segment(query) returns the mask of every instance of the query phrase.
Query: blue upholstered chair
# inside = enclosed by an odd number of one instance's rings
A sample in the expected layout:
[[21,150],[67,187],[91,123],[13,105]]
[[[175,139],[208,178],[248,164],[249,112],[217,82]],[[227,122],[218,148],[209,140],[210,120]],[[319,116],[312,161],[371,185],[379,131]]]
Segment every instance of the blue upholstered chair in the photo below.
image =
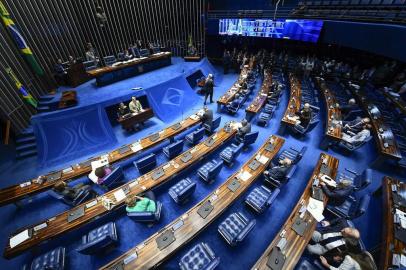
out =
[[221,116],[216,117],[212,122],[212,125],[211,126],[207,124],[203,124],[205,125],[203,126],[206,131],[206,132],[211,133],[212,133],[220,126],[221,120]]
[[355,191],[359,191],[362,190],[368,186],[372,181],[372,170],[370,169],[366,169],[362,174],[358,174],[358,173],[349,169],[345,168],[345,169],[344,173],[343,171],[338,174],[338,179],[337,181],[339,182],[345,179],[350,181],[353,183],[354,189]]
[[127,212],[127,216],[131,218],[133,220],[137,222],[145,222],[149,223],[159,221],[161,215],[162,209],[162,203],[158,201],[156,201],[156,211],[154,212],[148,212],[150,211],[142,212]]
[[273,113],[272,114],[264,113],[266,112],[261,112],[258,117],[257,119],[257,123],[259,126],[263,126],[266,127],[268,125],[269,121],[272,117]]
[[113,55],[109,55],[111,56],[105,56],[103,59],[106,66],[112,66],[115,62],[116,64],[116,57]]
[[166,158],[171,159],[175,157],[181,153],[183,149],[184,144],[184,140],[179,140],[163,148],[163,153],[168,157]]
[[117,167],[113,169],[111,173],[105,177],[103,182],[102,185],[104,187],[107,189],[110,189],[118,186],[121,185],[122,181],[124,176],[122,167],[121,166],[117,166]]
[[117,57],[119,61],[125,61],[126,59],[125,58],[125,54],[122,52],[121,52],[117,54]]
[[320,120],[319,114],[320,108],[315,106],[310,105],[310,107],[312,110],[312,115],[311,119],[309,123],[306,127],[304,127],[301,125],[294,125],[293,127],[294,131],[302,135],[311,130],[315,127]]
[[291,160],[293,164],[297,164],[302,158],[307,149],[307,147],[305,146],[300,150],[298,150],[294,148],[290,147],[289,150],[285,150],[278,156],[278,160],[281,160],[287,158]]
[[269,104],[266,104],[264,107],[263,111],[266,113],[271,114],[273,113],[275,107]]
[[140,49],[140,53],[141,57],[145,57],[149,56],[149,50],[147,49]]
[[258,138],[259,132],[260,131],[256,131],[254,132],[248,133],[242,138],[238,136],[236,137],[236,141],[239,143],[241,143],[246,147],[251,144],[255,143],[256,139]]
[[95,196],[95,192],[91,189],[91,187],[87,185],[83,185],[82,187],[78,189],[75,195],[73,201],[71,198],[67,197],[60,193],[54,190],[52,190],[48,191],[48,195],[49,195],[54,198],[61,201],[66,204],[71,206],[75,206],[80,204],[85,201],[89,200]]
[[79,253],[87,255],[102,253],[107,249],[118,243],[119,239],[117,233],[116,226],[114,222],[110,222],[93,230],[88,233],[88,234],[83,236],[81,245],[76,249]]
[[217,176],[220,172],[223,166],[223,162],[222,160],[218,162],[215,160],[213,160],[208,162],[201,167],[199,168],[198,173],[201,179],[208,183],[211,183]]
[[239,109],[243,103],[244,103],[245,99],[244,97],[239,97],[238,100],[233,101],[228,104],[227,104],[226,108],[229,113],[231,114],[235,114]]
[[91,60],[89,61],[87,61],[83,62],[83,64],[85,68],[86,71],[89,71],[97,68],[97,65],[95,61]]
[[169,194],[175,202],[180,204],[181,203],[185,202],[194,192],[196,187],[196,183],[191,180],[190,178],[185,178],[187,179],[183,179],[169,189]]
[[321,270],[326,269],[319,265],[318,263],[318,265],[313,262],[307,261],[309,260],[304,259],[296,266],[295,270]]
[[195,144],[201,140],[203,138],[205,129],[204,128],[200,128],[195,131],[189,134],[185,137],[187,141],[191,144]]
[[276,189],[272,191],[265,187],[265,186],[261,186],[256,188],[251,192],[250,193],[245,200],[245,203],[258,213],[263,213],[273,202],[276,198],[280,191],[280,189],[276,188]]
[[241,152],[244,146],[243,144],[239,144],[239,145],[232,144],[232,145],[223,150],[220,154],[220,156],[228,166],[232,166],[232,165],[234,161],[238,156]]
[[152,170],[156,165],[156,155],[152,153],[151,154],[139,160],[134,162],[134,165],[138,170],[140,174],[144,174]]
[[255,227],[256,221],[254,220],[249,221],[242,213],[238,212],[230,214],[218,227],[218,232],[222,235],[229,245],[234,246],[243,241],[250,231]]
[[212,270],[216,268],[220,262],[220,258],[216,256],[210,247],[205,243],[199,243],[189,250],[180,260],[179,265],[181,270]]
[[24,265],[22,269],[25,270],[57,270],[61,270],[65,269],[66,261],[66,254],[65,247],[59,247],[39,256],[32,260],[33,261],[29,264]]
[[327,210],[334,215],[338,217],[343,217],[351,220],[358,217],[362,215],[367,211],[369,205],[370,199],[370,194],[366,194],[361,197],[362,198],[356,199],[354,197],[350,196],[348,198],[342,205],[338,206],[332,206],[328,205]]
[[295,172],[297,169],[297,165],[292,165],[289,169],[284,179],[276,179],[271,176],[267,174],[264,174],[264,182],[269,185],[275,188],[280,188],[283,184],[288,182],[293,176]]

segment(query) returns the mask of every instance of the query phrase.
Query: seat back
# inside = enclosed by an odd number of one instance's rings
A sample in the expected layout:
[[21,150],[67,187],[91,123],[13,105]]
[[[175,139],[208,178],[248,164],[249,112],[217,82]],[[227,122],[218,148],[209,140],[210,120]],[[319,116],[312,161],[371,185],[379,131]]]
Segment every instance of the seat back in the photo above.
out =
[[181,270],[199,269],[214,270],[220,262],[220,258],[215,256],[214,252],[211,249],[207,244],[202,242],[198,244],[188,251],[180,260],[179,265]]
[[216,117],[214,120],[213,120],[211,128],[211,132],[213,132],[220,126],[221,120],[221,116]]
[[87,61],[83,62],[83,64],[85,68],[86,71],[92,70],[97,68],[95,61],[91,60],[89,61]]
[[180,140],[171,144],[164,148],[164,153],[169,157],[167,158],[172,158],[176,156],[182,152],[184,144],[184,140]]
[[259,132],[260,131],[254,131],[256,132],[252,132],[245,135],[243,140],[243,144],[247,146],[248,145],[255,143],[256,139],[258,138]]
[[105,250],[105,248],[118,241],[118,237],[115,224],[114,222],[110,222],[106,224],[95,229],[91,231],[86,235],[82,237],[82,243],[76,250],[80,253],[88,255],[97,253]]
[[125,59],[125,54],[122,52],[120,52],[120,54],[119,52],[117,56],[119,61],[124,61]]
[[120,166],[115,167],[112,172],[104,178],[103,185],[108,187],[112,187],[118,184],[123,177],[124,176],[122,167]]
[[116,61],[116,59],[114,55],[109,55],[111,56],[107,56],[103,58],[104,61],[106,66],[110,66],[114,64]]
[[223,160],[219,161],[218,161],[215,166],[210,169],[208,173],[208,179],[213,179],[217,177],[217,176],[220,172],[223,167]]
[[192,133],[193,142],[196,142],[203,138],[205,129],[203,128],[201,128],[197,130]]
[[178,203],[184,202],[187,199],[194,193],[196,187],[196,183],[194,182],[189,178],[186,178],[180,181],[169,189],[169,193],[174,200]]
[[156,211],[154,212],[131,212],[127,213],[127,217],[128,216],[135,221],[140,222],[154,222],[159,220],[160,218],[161,213],[162,209],[162,203],[158,201],[156,203]]
[[63,269],[65,268],[66,252],[65,247],[59,247],[37,257],[32,261],[30,270],[31,269]]
[[367,211],[370,202],[371,196],[368,194],[364,194],[359,200],[356,208],[354,212],[352,213],[351,218],[352,219],[356,218],[362,215]]
[[140,54],[142,57],[146,57],[149,56],[149,51],[146,49],[140,49]]
[[372,181],[372,171],[371,169],[367,169],[361,174],[356,176],[353,181],[354,189],[357,191],[359,191],[367,187]]
[[134,162],[135,167],[139,170],[140,174],[144,174],[148,172],[153,169],[156,165],[156,155],[152,153],[151,154],[139,160]]

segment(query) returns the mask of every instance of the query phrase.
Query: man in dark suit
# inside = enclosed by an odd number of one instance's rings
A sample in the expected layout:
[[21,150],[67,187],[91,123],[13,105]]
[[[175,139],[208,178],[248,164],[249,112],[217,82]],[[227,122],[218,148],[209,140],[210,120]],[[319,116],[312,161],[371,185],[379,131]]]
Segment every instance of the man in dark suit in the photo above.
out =
[[364,126],[370,123],[370,119],[368,118],[361,118],[359,117],[354,120],[345,122],[343,122],[343,131],[346,132],[350,132],[354,134],[361,132],[363,130]]
[[211,128],[213,120],[213,111],[207,108],[209,107],[205,106],[204,105],[203,113],[201,117],[202,123],[203,125],[207,124]]
[[205,90],[205,96],[204,105],[206,105],[207,98],[210,96],[210,103],[213,103],[213,98],[214,86],[213,75],[211,74],[209,74],[206,80],[204,88]]
[[279,165],[277,165],[273,166],[270,170],[266,170],[264,173],[265,177],[271,178],[280,182],[282,182],[284,181],[289,170],[292,165],[292,160],[285,158],[286,159],[279,160]]
[[320,184],[324,192],[329,198],[328,204],[336,206],[342,205],[345,201],[352,193],[354,189],[354,188],[351,181],[345,179],[340,181],[340,183],[338,183],[336,187],[332,187],[327,185],[325,182],[321,182]]
[[136,58],[139,58],[140,57],[140,53],[138,48],[136,44],[135,46],[132,45],[131,44],[128,50],[131,55]]
[[309,125],[312,115],[312,111],[309,103],[305,103],[302,110],[297,114],[299,117],[300,124],[303,128],[307,128],[308,124]]
[[245,135],[251,132],[251,124],[245,119],[243,119],[241,123],[242,126],[238,128],[237,132],[237,136],[242,139],[246,136]]

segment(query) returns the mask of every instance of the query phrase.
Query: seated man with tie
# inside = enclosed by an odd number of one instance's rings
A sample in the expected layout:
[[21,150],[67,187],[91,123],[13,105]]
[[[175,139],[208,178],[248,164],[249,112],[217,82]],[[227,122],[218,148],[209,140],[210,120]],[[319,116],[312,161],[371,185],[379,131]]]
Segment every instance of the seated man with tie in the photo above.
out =
[[135,98],[137,97],[132,97],[132,101],[129,104],[129,108],[130,112],[134,113],[138,113],[142,111],[143,109],[141,103]]
[[354,120],[350,121],[344,121],[343,124],[343,131],[346,132],[351,132],[355,134],[361,131],[365,125],[370,123],[370,119],[366,117],[367,118],[362,118],[358,117]]
[[203,125],[207,124],[211,128],[213,120],[213,111],[211,110],[206,106],[204,106],[202,115],[200,116]]
[[[348,130],[342,133],[342,140],[347,143],[355,146],[359,145],[366,141],[371,135],[370,130],[372,127],[371,125],[367,124],[365,125],[363,125],[361,130],[356,133],[352,132],[353,131]],[[366,119],[370,120],[367,118],[366,118]]]
[[296,114],[298,122],[297,121],[297,125],[301,125],[302,127],[306,129],[308,126],[311,120],[312,115],[312,111],[309,103],[305,103],[302,110]]
[[274,166],[270,169],[269,170],[265,170],[264,173],[265,177],[268,177],[276,180],[280,182],[283,182],[285,179],[289,170],[292,165],[292,160],[288,159],[289,158],[285,158],[280,160],[279,159],[279,164]]
[[352,193],[354,189],[354,188],[351,181],[344,179],[338,183],[336,187],[328,186],[325,182],[321,182],[320,184],[323,190],[323,191],[329,198],[328,204],[336,206],[342,205],[345,201]]
[[131,55],[135,58],[139,58],[140,56],[140,52],[136,44],[135,46],[131,45],[130,45],[128,50]]
[[118,116],[121,117],[122,117],[128,114],[129,112],[129,110],[127,106],[122,102],[119,105],[118,112]]
[[82,183],[79,184],[74,186],[75,187],[69,187],[64,181],[60,181],[54,185],[53,190],[57,193],[61,194],[62,195],[67,199],[71,201],[75,200],[76,197],[81,190],[84,189],[88,188],[89,186]]
[[241,127],[238,128],[237,132],[237,136],[241,138],[242,140],[245,136],[245,135],[251,132],[251,124],[245,119],[243,119],[241,123]]

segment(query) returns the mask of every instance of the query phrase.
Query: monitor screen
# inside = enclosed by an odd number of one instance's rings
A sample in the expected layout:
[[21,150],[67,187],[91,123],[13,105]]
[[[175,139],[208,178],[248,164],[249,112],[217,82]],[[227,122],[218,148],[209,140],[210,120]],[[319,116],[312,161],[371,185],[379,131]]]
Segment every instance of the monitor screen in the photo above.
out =
[[323,21],[319,20],[284,19],[270,20],[272,19],[219,19],[219,35],[237,35],[257,37],[264,37],[305,41],[310,42],[317,42],[323,25]]

